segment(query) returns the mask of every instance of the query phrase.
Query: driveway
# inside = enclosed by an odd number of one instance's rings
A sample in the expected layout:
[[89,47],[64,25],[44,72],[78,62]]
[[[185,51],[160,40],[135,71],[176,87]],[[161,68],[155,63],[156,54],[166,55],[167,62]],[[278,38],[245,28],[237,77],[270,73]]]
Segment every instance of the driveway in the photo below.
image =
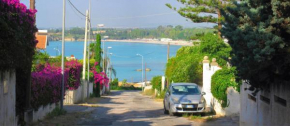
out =
[[[59,122],[58,121],[57,125],[72,125],[95,126],[149,126],[147,125],[156,126],[174,126],[209,125],[228,125],[233,126],[238,124],[230,118],[219,119],[209,122],[204,123],[191,121],[183,117],[164,115],[163,112],[163,102],[157,102],[150,98],[151,97],[141,95],[139,91],[112,91],[109,96],[102,96],[97,102],[96,106],[92,107],[78,105],[64,106],[68,113],[67,116],[72,115],[78,112],[83,112],[77,116],[71,117],[72,119],[67,119],[67,121],[64,121],[64,119],[59,119],[65,122]],[[43,122],[40,124],[45,125],[45,122],[49,122],[55,124],[52,120]],[[64,123],[70,121],[70,123]]]

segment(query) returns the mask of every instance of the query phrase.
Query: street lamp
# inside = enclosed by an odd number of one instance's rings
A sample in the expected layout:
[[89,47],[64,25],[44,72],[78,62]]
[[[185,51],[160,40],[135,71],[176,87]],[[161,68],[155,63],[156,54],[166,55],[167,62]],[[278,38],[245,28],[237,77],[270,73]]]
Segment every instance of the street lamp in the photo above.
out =
[[54,50],[58,51],[58,55],[60,55],[60,52],[58,48],[54,48]]
[[142,75],[142,80],[143,90],[144,90],[143,77],[143,56],[140,54],[136,54],[137,56],[141,56],[142,58],[142,71],[141,69]]
[[[106,47],[108,48],[106,53],[106,57],[108,57],[107,54],[109,53],[109,49],[113,48],[111,47]],[[107,74],[109,67],[109,63],[107,61],[107,68],[106,73],[108,77],[108,72]],[[112,61],[107,60],[110,62]]]

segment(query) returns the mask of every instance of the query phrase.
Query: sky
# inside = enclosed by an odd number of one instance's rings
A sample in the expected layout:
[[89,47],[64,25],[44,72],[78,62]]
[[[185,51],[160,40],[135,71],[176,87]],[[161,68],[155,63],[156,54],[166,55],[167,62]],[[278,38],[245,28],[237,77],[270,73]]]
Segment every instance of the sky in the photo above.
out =
[[[176,0],[91,0],[91,24],[94,29],[98,24],[104,24],[108,28],[154,28],[163,25],[163,26],[170,25],[176,26],[177,25],[181,25],[185,27],[211,27],[214,25],[210,23],[194,23],[181,16],[176,12],[168,8],[165,4],[169,2],[172,6],[177,7],[183,6]],[[63,0],[35,0],[37,12],[36,17],[36,24],[38,28],[62,28]],[[66,11],[65,24],[66,28],[75,27],[85,27],[85,17],[79,13],[70,5],[68,0],[66,0]],[[89,8],[89,0],[70,0],[79,11],[84,15]],[[29,0],[20,0],[20,2],[25,4],[29,9]]]

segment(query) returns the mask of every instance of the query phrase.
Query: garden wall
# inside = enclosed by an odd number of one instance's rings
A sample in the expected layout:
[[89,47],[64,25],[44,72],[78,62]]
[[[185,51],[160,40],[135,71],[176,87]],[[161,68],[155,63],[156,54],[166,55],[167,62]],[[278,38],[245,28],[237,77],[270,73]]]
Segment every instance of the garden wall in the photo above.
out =
[[0,72],[0,126],[15,126],[17,125],[16,112],[15,108],[16,96],[16,76],[15,71],[11,70],[11,71]]
[[210,61],[208,59],[208,57],[206,56],[203,61],[203,92],[207,93],[204,96],[207,106],[208,107],[215,111],[217,115],[228,116],[235,115],[239,114],[240,108],[240,95],[233,87],[229,87],[227,90],[227,98],[228,98],[227,102],[228,106],[224,108],[221,105],[219,101],[215,98],[213,96],[211,92],[211,78],[213,74],[217,71],[221,69],[215,59],[214,58],[210,64]]
[[279,84],[273,84],[271,85],[269,90],[261,90],[256,93],[256,95],[253,94],[253,91],[249,91],[248,89],[250,85],[244,82],[241,86],[241,104],[240,121],[240,125],[242,126],[253,125],[261,126],[265,125],[274,126],[274,125],[285,126],[290,124],[290,91],[289,93],[290,87],[289,82],[284,82]]
[[36,121],[44,119],[46,115],[54,110],[59,104],[57,103],[52,103],[54,104],[49,104],[45,106],[41,106],[37,109],[39,110],[34,110],[32,114],[32,122],[38,122]]
[[65,95],[64,104],[67,105],[75,104],[83,101],[87,98],[90,97],[90,94],[93,94],[93,83],[87,83],[86,81],[82,81],[82,85],[81,86],[80,85],[78,89],[74,90],[66,90]]

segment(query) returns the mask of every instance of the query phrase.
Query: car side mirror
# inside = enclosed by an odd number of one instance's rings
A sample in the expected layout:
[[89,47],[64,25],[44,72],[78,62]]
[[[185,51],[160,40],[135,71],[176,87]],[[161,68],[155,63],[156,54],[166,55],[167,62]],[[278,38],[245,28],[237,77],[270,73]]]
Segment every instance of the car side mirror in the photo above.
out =
[[201,95],[206,95],[206,93],[204,92],[202,92]]
[[168,95],[170,95],[170,92],[165,93]]

